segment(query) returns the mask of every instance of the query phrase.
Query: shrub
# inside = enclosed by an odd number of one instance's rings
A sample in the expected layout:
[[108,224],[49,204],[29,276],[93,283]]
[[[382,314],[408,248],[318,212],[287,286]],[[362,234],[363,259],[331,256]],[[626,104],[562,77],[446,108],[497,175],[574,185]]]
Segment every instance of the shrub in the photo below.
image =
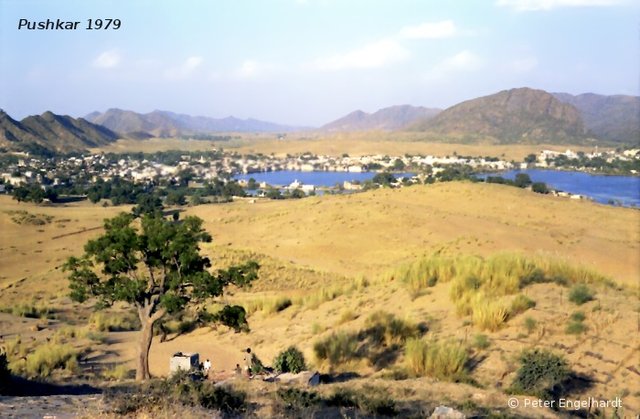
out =
[[290,409],[301,410],[320,403],[321,399],[317,393],[303,390],[291,387],[287,388],[282,387],[277,390],[276,396],[279,401],[284,404],[285,408]]
[[186,373],[179,373],[166,380],[154,380],[135,387],[134,392],[129,389],[125,391],[106,391],[105,398],[113,408],[115,413],[121,415],[128,415],[144,410],[167,410],[176,406],[198,406],[208,409],[214,409],[229,413],[237,414],[243,411],[246,405],[246,394],[224,386],[217,386],[213,383],[208,381],[195,381]]
[[292,346],[277,355],[273,362],[274,369],[278,372],[282,373],[289,372],[296,374],[307,369],[304,356],[296,347]]
[[577,322],[581,322],[585,320],[586,318],[586,317],[584,313],[580,311],[575,311],[570,317],[570,319]]
[[536,320],[529,316],[524,319],[523,324],[524,327],[527,332],[527,334],[531,334],[535,329],[537,327],[537,323]]
[[121,381],[127,378],[129,378],[131,369],[125,365],[121,364],[109,369],[104,369],[101,374],[104,379],[108,380]]
[[377,311],[370,315],[366,320],[364,333],[372,339],[374,343],[378,344],[382,343],[387,346],[404,343],[408,338],[417,336],[419,332],[418,327],[414,324],[396,318],[393,314],[382,311]]
[[440,379],[452,381],[456,381],[462,379],[467,373],[467,367],[468,355],[466,349],[459,343],[449,341],[445,342],[427,341],[420,339],[412,338],[407,340],[405,348],[405,363],[409,374],[415,376],[429,376]]
[[345,332],[337,332],[315,343],[313,348],[316,358],[322,362],[327,362],[332,366],[336,366],[356,358],[358,343],[357,336],[353,334]]
[[472,304],[472,323],[481,330],[496,331],[507,321],[509,314],[509,310],[499,301],[493,301],[480,295],[479,294]]
[[569,377],[570,371],[564,358],[545,350],[534,349],[523,352],[520,357],[520,367],[510,388],[511,393],[533,395],[543,399],[548,398],[556,391],[556,387]]
[[574,320],[569,323],[564,331],[568,334],[574,334],[578,335],[583,333],[589,328],[581,321],[576,321]]
[[371,387],[366,387],[361,391],[355,391],[350,389],[340,388],[335,391],[326,401],[328,405],[349,408],[356,408],[360,410],[366,415],[396,416],[397,414],[395,401],[389,397],[387,390],[381,390]]
[[592,300],[593,300],[594,296],[592,292],[587,285],[583,284],[578,284],[571,288],[569,295],[569,300],[577,305],[581,305]]
[[532,300],[526,296],[522,294],[518,294],[512,302],[509,310],[509,314],[511,317],[521,313],[531,308],[535,307],[536,303]]
[[478,334],[474,336],[473,342],[473,346],[478,349],[486,349],[490,346],[490,342],[487,336],[483,334]]
[[89,326],[94,329],[101,332],[116,331],[125,331],[140,330],[140,322],[138,316],[133,313],[112,313],[99,311],[92,314],[89,319]]
[[51,342],[38,346],[31,354],[27,355],[23,372],[28,376],[34,378],[44,378],[49,377],[54,370],[59,369],[64,369],[72,371],[76,368],[78,352],[74,348],[67,344],[58,344]]

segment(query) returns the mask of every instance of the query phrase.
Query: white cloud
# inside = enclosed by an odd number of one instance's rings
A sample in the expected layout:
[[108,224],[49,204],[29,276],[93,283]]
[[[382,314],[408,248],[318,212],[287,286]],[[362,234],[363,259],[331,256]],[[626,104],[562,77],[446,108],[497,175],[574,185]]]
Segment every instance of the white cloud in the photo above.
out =
[[233,76],[240,79],[256,79],[264,77],[274,73],[278,68],[277,66],[271,63],[256,61],[257,60],[248,59],[243,62],[239,68],[234,71]]
[[92,63],[94,67],[107,69],[117,67],[121,60],[121,57],[117,50],[109,50],[102,53],[94,59],[93,63]]
[[446,58],[434,66],[430,72],[425,75],[426,79],[433,80],[446,78],[446,76],[452,73],[467,72],[474,71],[482,68],[484,65],[482,58],[473,52],[466,50],[464,50],[454,55]]
[[509,7],[514,9],[517,11],[546,11],[563,7],[584,7],[607,6],[612,6],[622,3],[622,0],[497,0],[496,3],[499,6]]
[[192,74],[201,64],[203,62],[203,58],[200,56],[191,56],[186,59],[182,64],[176,67],[168,69],[164,72],[166,77],[172,79],[182,79],[186,78]]
[[402,61],[409,57],[410,53],[407,49],[397,42],[391,39],[384,39],[379,41],[368,44],[360,48],[341,54],[319,59],[314,62],[313,67],[320,70],[329,71],[348,69],[366,69],[383,67],[396,62]]
[[449,20],[437,22],[428,22],[413,26],[408,26],[401,29],[398,36],[404,39],[437,39],[450,37],[456,34],[457,30],[453,21]]

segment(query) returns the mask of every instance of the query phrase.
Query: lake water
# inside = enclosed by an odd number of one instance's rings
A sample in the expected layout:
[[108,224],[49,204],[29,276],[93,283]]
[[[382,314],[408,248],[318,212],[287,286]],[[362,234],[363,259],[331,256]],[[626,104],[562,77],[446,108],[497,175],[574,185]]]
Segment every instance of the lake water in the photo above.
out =
[[579,172],[533,169],[528,169],[526,170],[515,170],[499,173],[497,175],[510,179],[514,179],[517,173],[524,173],[528,174],[533,182],[543,182],[553,189],[587,196],[600,203],[608,203],[612,200],[625,206],[640,206],[640,177],[626,176],[595,175]]
[[[264,182],[270,185],[274,185],[287,186],[296,180],[302,184],[313,185],[317,187],[333,187],[337,183],[341,184],[346,181],[352,182],[357,181],[361,182],[372,179],[376,174],[376,172],[361,172],[363,173],[347,172],[311,171],[312,172],[294,171],[273,171],[271,172],[263,172],[238,175],[233,178],[239,180],[248,180],[251,178],[255,179],[257,183]],[[393,175],[396,177],[410,177],[414,175],[410,173],[402,173]]]

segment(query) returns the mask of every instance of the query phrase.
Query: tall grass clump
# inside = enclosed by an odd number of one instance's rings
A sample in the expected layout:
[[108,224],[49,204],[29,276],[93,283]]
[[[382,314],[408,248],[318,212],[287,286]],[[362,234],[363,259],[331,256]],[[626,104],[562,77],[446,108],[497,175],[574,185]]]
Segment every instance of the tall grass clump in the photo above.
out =
[[311,309],[314,309],[320,306],[322,303],[333,300],[344,294],[344,288],[337,286],[333,286],[329,287],[322,287],[315,291],[307,295],[301,299],[301,304]]
[[334,333],[327,337],[316,342],[313,347],[314,353],[317,360],[321,363],[327,363],[333,367],[343,364],[357,358],[358,339],[357,335],[343,331]]
[[140,322],[137,315],[132,312],[128,313],[118,313],[98,311],[92,314],[89,319],[89,328],[102,332],[110,332],[140,330]]
[[512,301],[509,310],[510,318],[518,314],[522,313],[531,308],[535,307],[536,304],[533,300],[522,294],[518,294]]
[[22,364],[19,372],[24,374],[31,378],[45,378],[50,376],[54,370],[66,370],[73,373],[77,368],[77,363],[78,351],[68,344],[60,344],[48,342],[35,348],[35,350],[26,357],[26,361]]
[[376,311],[369,316],[365,322],[365,329],[364,333],[371,338],[374,343],[379,344],[383,344],[386,346],[399,345],[403,343],[409,338],[418,336],[419,332],[419,328],[416,324],[397,318],[393,314],[382,311]]
[[487,330],[493,332],[501,328],[504,323],[506,323],[509,317],[509,310],[504,303],[498,300],[494,300],[487,298],[482,294],[478,294],[473,300],[471,305],[472,315],[472,323],[481,330]]
[[418,377],[421,376],[430,376],[438,379],[450,381],[456,381],[464,378],[468,372],[467,368],[468,356],[467,350],[459,343],[451,341],[439,342],[434,340],[430,341],[415,338],[407,339],[405,350],[405,364],[408,374]]

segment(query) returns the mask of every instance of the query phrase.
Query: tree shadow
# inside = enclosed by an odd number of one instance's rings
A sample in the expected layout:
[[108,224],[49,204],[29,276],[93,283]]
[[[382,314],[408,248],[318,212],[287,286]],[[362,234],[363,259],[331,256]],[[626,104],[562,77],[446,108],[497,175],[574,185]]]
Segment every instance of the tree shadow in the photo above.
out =
[[43,382],[25,379],[25,378],[13,376],[9,378],[9,383],[3,391],[3,395],[16,397],[37,396],[68,395],[79,395],[102,394],[102,389],[86,384],[62,384]]

